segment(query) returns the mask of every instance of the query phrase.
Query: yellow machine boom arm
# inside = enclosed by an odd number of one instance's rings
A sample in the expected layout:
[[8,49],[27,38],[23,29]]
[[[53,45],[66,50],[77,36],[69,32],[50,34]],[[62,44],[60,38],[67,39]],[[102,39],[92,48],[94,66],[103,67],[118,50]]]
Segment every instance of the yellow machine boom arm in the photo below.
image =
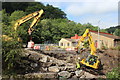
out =
[[86,38],[88,37],[89,43],[91,49],[91,53],[89,54],[94,55],[95,55],[96,51],[96,49],[94,43],[94,42],[90,33],[89,29],[86,29],[85,33],[84,33],[78,42],[77,49],[79,48],[81,41],[82,43],[85,39]]
[[[16,24],[15,22],[14,30],[16,31],[18,27],[19,26],[23,23],[33,18],[34,18],[34,19],[30,26],[28,30],[31,30],[31,33],[33,31],[32,28],[35,24],[36,26],[36,24],[39,20],[39,19],[43,13],[44,11],[42,9],[39,11],[37,11],[26,16],[21,18],[22,19],[17,20]],[[30,32],[29,34],[31,34]]]
[[[33,18],[34,18],[34,19],[31,24],[28,30],[29,36],[33,30],[32,28],[35,24],[36,25],[44,11],[42,9],[39,11],[37,11],[33,13],[26,15],[28,16],[22,17],[22,18],[17,20],[14,26],[14,28],[15,32],[19,26],[23,23]],[[13,38],[6,35],[1,35],[0,37],[4,38],[5,41],[12,40]],[[19,39],[18,37],[18,41],[22,41]]]

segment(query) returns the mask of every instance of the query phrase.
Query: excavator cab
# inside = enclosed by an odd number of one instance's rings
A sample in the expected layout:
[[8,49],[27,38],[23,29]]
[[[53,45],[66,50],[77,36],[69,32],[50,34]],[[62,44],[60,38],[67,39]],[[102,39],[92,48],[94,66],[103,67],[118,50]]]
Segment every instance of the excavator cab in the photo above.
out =
[[98,69],[99,66],[98,66],[100,62],[98,56],[94,55],[88,55],[88,57],[81,60],[80,63],[84,65],[88,66],[95,69]]

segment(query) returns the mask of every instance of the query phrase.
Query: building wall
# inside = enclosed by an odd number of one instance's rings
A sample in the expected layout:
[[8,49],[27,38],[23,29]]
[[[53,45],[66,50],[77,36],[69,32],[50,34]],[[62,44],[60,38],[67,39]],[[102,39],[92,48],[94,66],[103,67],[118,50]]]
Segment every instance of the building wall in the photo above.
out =
[[[100,46],[101,49],[103,45],[104,46],[107,48],[113,48],[115,46],[115,42],[114,39],[110,38],[105,36],[99,35],[100,43],[99,47]],[[66,39],[62,38],[59,42],[59,46],[63,48],[71,48],[76,47],[76,44],[78,43],[73,43],[70,41]],[[95,47],[98,48],[98,34],[97,34],[93,32],[91,32],[92,37],[94,42],[95,42]],[[63,45],[60,44],[64,43],[63,44]],[[68,46],[68,44],[69,44],[69,45]]]
[[[114,47],[114,39],[100,35],[99,34],[100,44],[100,49],[104,44],[105,47],[110,48]],[[98,49],[98,44],[97,39],[98,41],[98,34],[96,34],[92,32],[91,33],[92,37],[96,45],[97,44],[96,48],[97,47]],[[97,42],[97,43],[96,43],[96,42]]]
[[59,41],[59,45],[61,48],[65,48],[72,47],[72,42],[69,41],[63,38]]

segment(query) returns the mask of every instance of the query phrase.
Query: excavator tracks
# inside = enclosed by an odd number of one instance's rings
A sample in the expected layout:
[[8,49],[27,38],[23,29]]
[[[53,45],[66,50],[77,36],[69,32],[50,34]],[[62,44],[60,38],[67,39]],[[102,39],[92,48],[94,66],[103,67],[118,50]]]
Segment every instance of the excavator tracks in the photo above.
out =
[[90,73],[94,75],[103,75],[105,74],[101,71],[103,70],[98,69],[94,69],[86,66],[85,65],[81,65],[81,68],[79,69],[83,69],[82,70]]

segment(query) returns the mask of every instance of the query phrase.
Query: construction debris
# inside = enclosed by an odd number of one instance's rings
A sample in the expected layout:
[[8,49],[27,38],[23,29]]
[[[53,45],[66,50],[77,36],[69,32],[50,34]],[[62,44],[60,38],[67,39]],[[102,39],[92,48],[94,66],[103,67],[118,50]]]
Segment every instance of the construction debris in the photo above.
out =
[[81,77],[84,73],[84,71],[82,70],[79,70],[75,71],[75,73],[77,77]]
[[48,72],[50,73],[34,73],[30,74],[32,73],[26,74],[23,76],[26,78],[34,78],[32,79],[37,78],[57,78],[57,73],[52,73]]
[[[29,72],[24,75],[24,77],[29,78],[60,78],[58,79],[63,80],[63,78],[69,79],[70,80],[75,79],[90,78],[106,78],[106,76],[104,75],[95,75],[91,73],[87,72],[83,70],[80,70],[76,69],[76,65],[75,60],[77,57],[81,57],[81,54],[77,54],[67,53],[66,54],[60,53],[47,53],[39,51],[35,51],[26,49],[24,50],[26,51],[24,57],[26,57],[34,61],[34,62],[35,63],[31,62],[31,66],[33,69],[33,71],[34,73],[29,73]],[[109,62],[111,60],[114,58],[107,56],[107,58],[107,59],[106,59],[104,55],[103,53],[98,53],[99,57],[103,60],[101,60],[104,65],[103,68],[104,70],[102,71],[106,73],[108,69],[111,69],[111,66],[110,67],[106,65],[106,64],[110,65],[110,62]],[[30,64],[30,62],[28,61],[24,61],[25,63]],[[112,62],[115,67],[116,66],[115,63]],[[38,69],[37,68],[36,72],[34,71],[37,67]],[[117,62],[116,61],[115,59],[114,62]],[[109,60],[106,60],[108,59],[110,60],[108,61]],[[103,59],[104,57],[105,59]]]
[[58,73],[58,75],[65,78],[69,78],[71,75],[72,74],[67,71],[62,71]]
[[51,72],[59,72],[59,68],[56,66],[52,66],[47,69]]

